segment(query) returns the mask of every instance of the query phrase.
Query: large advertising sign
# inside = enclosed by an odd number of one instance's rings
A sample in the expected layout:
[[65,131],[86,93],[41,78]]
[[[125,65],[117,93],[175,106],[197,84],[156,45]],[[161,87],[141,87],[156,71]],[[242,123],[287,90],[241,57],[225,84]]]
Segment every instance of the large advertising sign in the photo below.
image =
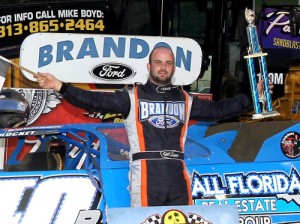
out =
[[265,8],[261,13],[260,21],[259,25],[261,45],[265,48],[284,48],[287,50],[296,51],[299,55],[300,47],[300,37],[299,33],[294,35],[292,34],[291,30],[293,25],[290,20],[291,20],[290,11],[283,8],[282,9],[278,8]]
[[[295,62],[299,62],[300,58],[300,37],[299,33],[292,32],[292,27],[297,25],[297,21],[291,22],[293,17],[291,17],[291,8],[281,8],[279,7],[275,8],[267,7],[263,8],[260,14],[258,28],[260,42],[263,49],[269,54],[267,58],[269,67],[273,71],[279,71],[288,72],[290,67],[291,66],[295,65]],[[297,12],[292,15],[296,16],[300,16],[298,12]]]
[[287,6],[279,6],[275,7],[267,6],[260,11],[258,19],[258,33],[259,41],[264,52],[268,54],[266,58],[268,67],[269,76],[274,84],[280,84],[275,86],[273,97],[274,98],[283,96],[285,91],[284,86],[285,74],[289,72],[291,67],[297,65],[300,59],[300,34],[296,33],[297,29],[293,30],[295,26],[299,28],[299,21],[295,18],[300,15],[295,8]]
[[218,165],[214,166],[214,171],[207,166],[200,168],[196,168],[193,175],[192,194],[197,205],[236,205],[239,213],[239,224],[262,224],[295,223],[299,223],[299,213],[300,199],[298,193],[300,189],[299,172],[295,166],[291,163],[264,163],[264,165],[258,164],[236,164],[229,166]]
[[[56,33],[38,33],[29,35],[22,43],[20,55],[20,65],[35,72],[48,72],[52,73],[59,79],[66,82],[79,83],[126,84],[133,84],[137,82],[145,83],[148,78],[147,64],[149,61],[149,55],[152,49],[158,46],[164,46],[172,49],[174,53],[176,70],[172,80],[173,85],[186,85],[190,84],[196,80],[200,74],[202,58],[202,52],[200,46],[195,40],[187,38],[171,37],[134,36],[111,35]],[[35,81],[33,75],[23,70],[23,74],[30,80]]]
[[30,34],[39,32],[84,33],[116,33],[116,19],[112,6],[106,1],[94,1],[92,2],[68,2],[67,4],[61,3],[32,4],[28,5],[6,6],[2,6],[0,10],[0,51],[8,50],[18,54],[18,49],[24,39]]

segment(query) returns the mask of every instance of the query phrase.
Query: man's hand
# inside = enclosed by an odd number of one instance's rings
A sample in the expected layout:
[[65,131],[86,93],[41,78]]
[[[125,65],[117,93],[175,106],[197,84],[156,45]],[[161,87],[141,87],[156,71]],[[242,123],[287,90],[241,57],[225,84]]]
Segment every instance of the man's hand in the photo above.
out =
[[[259,96],[262,96],[264,88],[263,86],[264,82],[263,78],[262,80],[261,78],[258,83],[257,84],[257,85]],[[270,80],[269,81],[269,86],[270,94],[273,94],[273,90],[274,86],[273,82]]]
[[59,91],[61,89],[62,83],[61,81],[56,78],[56,77],[49,73],[37,73],[37,76],[35,77],[37,80],[40,87],[46,89],[53,89],[57,91]]

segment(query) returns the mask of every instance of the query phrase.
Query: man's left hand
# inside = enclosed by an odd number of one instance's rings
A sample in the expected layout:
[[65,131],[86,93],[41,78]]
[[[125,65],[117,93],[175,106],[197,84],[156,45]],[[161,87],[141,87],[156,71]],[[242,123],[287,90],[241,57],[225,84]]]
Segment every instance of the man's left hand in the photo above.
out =
[[[257,84],[258,92],[260,96],[263,94],[264,86],[263,88],[264,80],[262,79],[261,78]],[[273,90],[274,86],[273,82],[270,80],[269,81],[269,88],[270,94],[273,94]]]

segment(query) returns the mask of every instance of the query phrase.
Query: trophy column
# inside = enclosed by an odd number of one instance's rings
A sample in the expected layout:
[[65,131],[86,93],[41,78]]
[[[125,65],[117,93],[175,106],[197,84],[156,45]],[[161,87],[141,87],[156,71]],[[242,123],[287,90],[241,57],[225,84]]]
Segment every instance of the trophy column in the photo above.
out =
[[[248,72],[249,76],[253,102],[255,114],[253,114],[252,119],[261,119],[266,117],[277,116],[280,114],[273,110],[272,104],[272,100],[269,88],[269,80],[265,56],[267,56],[267,53],[263,53],[258,42],[257,30],[255,25],[253,23],[255,16],[254,11],[247,9],[245,11],[245,16],[248,23],[249,24],[246,29],[247,30],[248,42],[249,42],[248,55],[244,56],[247,61]],[[263,90],[261,95],[259,94],[257,86],[255,66],[255,59],[257,59],[259,63],[260,73],[261,73],[261,77],[264,81]]]

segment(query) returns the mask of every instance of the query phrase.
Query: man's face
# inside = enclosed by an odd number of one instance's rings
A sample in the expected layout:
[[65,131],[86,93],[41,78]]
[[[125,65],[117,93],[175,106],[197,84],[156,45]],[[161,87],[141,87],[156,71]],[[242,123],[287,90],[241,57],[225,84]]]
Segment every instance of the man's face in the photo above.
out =
[[149,72],[149,80],[158,85],[167,85],[171,84],[171,80],[173,75],[175,71],[174,61],[174,57],[172,53],[169,49],[165,48],[156,48],[152,53],[152,57],[151,55],[150,61],[147,65],[147,68]]

